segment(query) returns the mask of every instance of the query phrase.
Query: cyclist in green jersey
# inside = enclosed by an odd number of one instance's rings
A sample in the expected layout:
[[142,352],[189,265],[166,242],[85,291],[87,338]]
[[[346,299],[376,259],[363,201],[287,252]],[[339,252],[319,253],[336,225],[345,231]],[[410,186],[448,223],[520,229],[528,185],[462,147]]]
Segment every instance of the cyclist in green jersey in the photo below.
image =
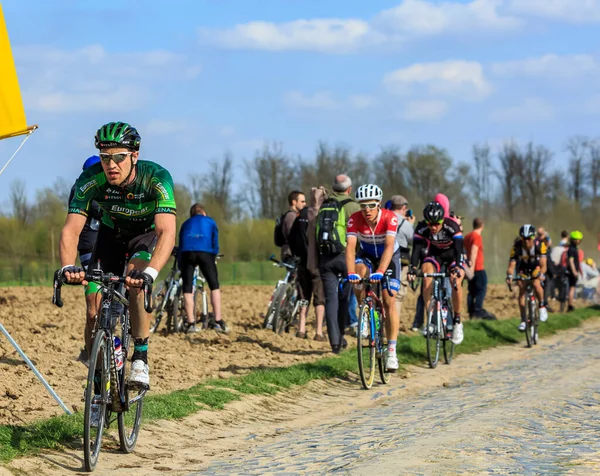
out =
[[[168,261],[175,243],[176,229],[176,205],[171,174],[157,163],[139,160],[140,135],[134,127],[124,122],[112,122],[102,126],[97,132],[94,144],[100,151],[101,162],[85,170],[76,181],[75,192],[70,204],[66,221],[61,234],[60,247],[61,271],[67,283],[89,285],[93,293],[98,288],[84,280],[85,272],[75,265],[79,235],[85,224],[92,201],[96,202],[104,212],[90,266],[99,267],[106,273],[123,274],[126,258],[130,258],[126,271],[127,275],[126,283],[130,292],[130,308],[134,348],[129,385],[139,387],[149,388],[149,372],[147,356],[150,316],[144,309],[141,287],[144,283],[152,284],[161,269]],[[93,320],[86,319],[85,341],[90,350]],[[99,294],[96,303],[96,314],[100,299]]]

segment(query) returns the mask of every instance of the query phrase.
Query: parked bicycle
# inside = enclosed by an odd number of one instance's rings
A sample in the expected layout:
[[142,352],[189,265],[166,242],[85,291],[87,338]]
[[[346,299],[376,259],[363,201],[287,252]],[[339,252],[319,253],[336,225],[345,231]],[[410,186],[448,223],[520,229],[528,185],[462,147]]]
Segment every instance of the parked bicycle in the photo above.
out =
[[181,285],[180,272],[178,265],[178,247],[174,247],[172,254],[174,258],[173,264],[166,278],[155,284],[153,296],[153,301],[155,305],[154,319],[150,326],[150,333],[155,333],[158,329],[164,318],[165,320],[166,332],[171,333],[181,330],[182,322],[178,322],[173,313],[175,298],[180,292]]
[[[135,447],[140,429],[143,403],[147,389],[129,389],[126,377],[130,369],[129,351],[132,346],[128,294],[124,286],[126,276],[117,276],[110,273],[106,274],[99,270],[90,270],[84,280],[100,284],[101,302],[92,333],[92,348],[89,354],[89,367],[86,386],[84,393],[84,463],[87,471],[93,471],[97,465],[104,430],[117,420],[120,445],[120,449],[126,453],[132,452]],[[61,288],[65,281],[61,270],[57,270],[54,275],[53,304],[62,308]],[[142,289],[144,296],[144,307],[147,312],[152,312],[151,300],[152,286],[146,283]]]
[[263,327],[266,329],[270,329],[279,334],[284,332],[289,332],[289,328],[295,323],[301,305],[307,306],[308,302],[298,299],[297,270],[299,259],[294,257],[288,262],[277,260],[273,254],[269,258],[275,265],[283,268],[287,271],[285,277],[277,283],[269,301],[267,312],[264,316]]
[[[450,364],[453,358],[454,344],[451,339],[452,335],[450,325],[453,325],[454,314],[451,296],[449,296],[444,281],[451,276],[444,271],[439,273],[417,273],[415,277],[426,278],[433,278],[433,290],[427,314],[427,322],[424,334],[426,341],[427,357],[430,368],[436,368],[439,361],[440,353],[440,349],[443,349],[444,359],[446,364]],[[416,282],[413,280],[413,290],[416,290]]]
[[[352,284],[365,285],[365,296],[360,303],[357,330],[357,353],[359,372],[362,384],[365,389],[370,389],[374,383],[376,362],[378,366],[381,382],[386,385],[390,379],[390,374],[386,366],[388,351],[385,333],[386,314],[381,297],[382,283],[371,283],[368,277]],[[389,271],[383,277],[389,293]],[[348,280],[344,279],[340,282],[340,286]]]
[[[539,310],[534,291],[532,282],[534,278],[520,275],[512,279],[515,281],[521,281],[526,282],[525,302],[526,310],[526,327],[525,331],[526,337],[527,347],[530,348],[538,343]],[[512,285],[507,284],[510,291],[512,292]]]

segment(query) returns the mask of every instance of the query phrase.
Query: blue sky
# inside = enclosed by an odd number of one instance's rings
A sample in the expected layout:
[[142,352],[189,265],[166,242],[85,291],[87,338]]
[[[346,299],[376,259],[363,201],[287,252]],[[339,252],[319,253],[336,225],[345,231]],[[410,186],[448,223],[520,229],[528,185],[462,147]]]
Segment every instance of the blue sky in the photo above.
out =
[[[551,147],[556,167],[565,167],[564,142],[573,133],[600,137],[600,44],[597,33],[600,22],[600,0],[463,0],[459,1],[307,0],[158,0],[150,1],[2,0],[29,124],[41,126],[1,178],[0,201],[6,201],[11,180],[24,179],[31,197],[37,187],[50,186],[58,176],[74,181],[85,158],[94,153],[93,138],[98,126],[112,120],[125,120],[136,126],[142,135],[142,158],[159,162],[170,170],[176,182],[187,182],[189,173],[206,173],[209,161],[221,158],[226,150],[233,152],[238,166],[236,186],[243,185],[242,158],[249,158],[266,141],[282,141],[287,152],[312,156],[318,140],[349,145],[355,150],[374,154],[383,146],[395,144],[405,150],[412,144],[432,143],[447,148],[454,159],[468,161],[472,143],[488,141],[494,149],[506,140],[535,141]],[[19,141],[0,141],[0,159],[8,158]]]

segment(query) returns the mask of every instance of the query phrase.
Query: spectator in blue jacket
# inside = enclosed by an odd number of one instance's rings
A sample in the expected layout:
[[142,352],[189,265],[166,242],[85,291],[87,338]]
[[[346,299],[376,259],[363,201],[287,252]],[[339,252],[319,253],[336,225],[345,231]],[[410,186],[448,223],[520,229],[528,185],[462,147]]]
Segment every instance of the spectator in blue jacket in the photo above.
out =
[[221,300],[216,263],[216,259],[219,252],[218,235],[218,229],[214,220],[207,216],[205,209],[201,204],[195,203],[190,210],[190,217],[182,224],[179,234],[179,261],[183,283],[184,303],[187,320],[185,327],[185,332],[196,332],[194,309],[194,299],[193,278],[195,267],[199,266],[202,274],[206,280],[211,292],[211,301],[214,317],[208,321],[209,328],[226,333],[228,329],[221,315]]

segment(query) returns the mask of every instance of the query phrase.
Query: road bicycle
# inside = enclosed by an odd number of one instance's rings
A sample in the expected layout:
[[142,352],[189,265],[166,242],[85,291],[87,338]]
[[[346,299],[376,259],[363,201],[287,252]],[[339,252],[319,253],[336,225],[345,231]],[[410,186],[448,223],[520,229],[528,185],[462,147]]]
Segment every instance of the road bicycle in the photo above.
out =
[[263,323],[263,328],[272,330],[277,333],[289,332],[289,328],[295,323],[300,307],[309,305],[307,301],[298,299],[298,285],[297,283],[299,258],[293,257],[288,261],[277,260],[273,254],[269,258],[275,265],[286,269],[286,274],[284,278],[277,283],[269,301],[267,312],[264,316]]
[[152,297],[155,305],[154,316],[150,326],[150,333],[155,333],[164,319],[167,334],[180,330],[180,323],[176,322],[172,314],[174,300],[179,290],[180,284],[180,271],[178,267],[178,261],[177,257],[178,251],[178,247],[174,247],[171,256],[174,256],[173,264],[166,278],[155,284]]
[[[86,281],[100,284],[101,302],[92,333],[92,346],[89,356],[88,374],[84,395],[84,462],[86,470],[90,472],[94,470],[98,461],[104,429],[117,421],[121,452],[131,453],[135,447],[140,429],[144,396],[148,392],[146,388],[129,388],[126,377],[130,370],[131,363],[128,357],[133,346],[131,331],[128,294],[124,287],[125,277],[103,272],[97,268],[86,272]],[[53,304],[62,308],[61,287],[65,282],[62,270],[57,270],[54,275],[53,289]],[[149,283],[142,287],[145,311],[150,313],[152,309],[151,303],[152,287]]]
[[[370,389],[374,383],[376,362],[378,366],[381,382],[386,385],[390,379],[390,374],[386,366],[388,351],[385,333],[386,313],[380,296],[383,287],[387,287],[388,293],[392,294],[389,290],[389,270],[382,279],[386,286],[382,286],[382,282],[372,283],[369,278],[363,278],[357,283],[352,284],[365,286],[365,296],[360,302],[357,329],[357,353],[359,372],[362,384],[365,389]],[[343,278],[340,282],[340,287],[348,280]]]
[[[527,347],[530,348],[538,343],[539,310],[533,287],[533,278],[526,276],[520,275],[512,279],[515,281],[522,281],[526,283],[525,299],[526,313],[526,327],[525,331],[526,337]],[[512,287],[510,283],[508,283],[508,288],[512,293]]]
[[[443,350],[444,359],[446,364],[450,364],[453,358],[454,344],[451,339],[451,331],[449,327],[453,324],[454,314],[451,296],[449,296],[444,281],[451,276],[445,272],[435,273],[426,273],[418,272],[415,277],[424,278],[433,278],[433,290],[427,314],[427,321],[424,333],[426,340],[427,357],[430,368],[436,368],[439,361],[440,354],[440,350]],[[413,280],[413,290],[416,288]],[[454,286],[456,290],[456,282]]]

